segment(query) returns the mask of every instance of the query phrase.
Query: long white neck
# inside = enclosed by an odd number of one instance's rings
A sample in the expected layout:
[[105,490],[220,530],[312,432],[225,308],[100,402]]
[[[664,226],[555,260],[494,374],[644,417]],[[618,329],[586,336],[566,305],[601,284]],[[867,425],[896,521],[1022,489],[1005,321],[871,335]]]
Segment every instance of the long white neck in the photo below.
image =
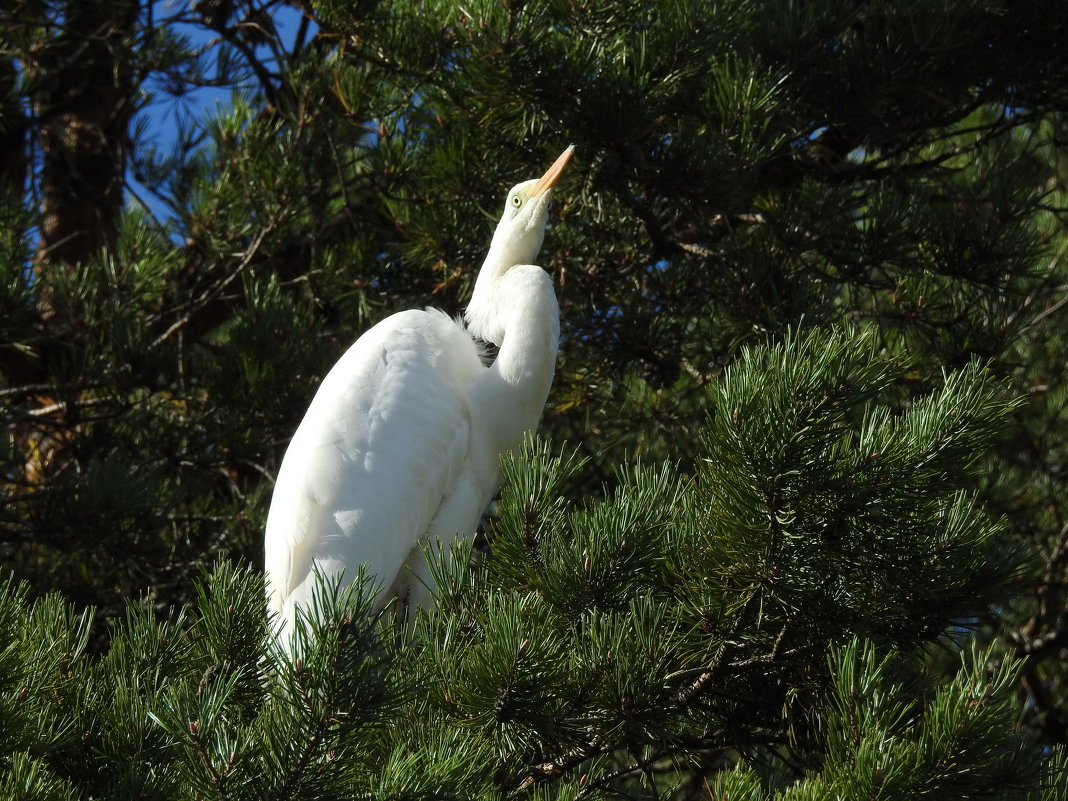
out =
[[536,428],[550,389],[555,369],[559,338],[559,312],[551,277],[536,265],[519,265],[511,267],[494,286],[493,324],[500,326],[499,350],[496,358],[482,379],[477,403],[484,403],[487,411],[479,416],[481,424],[494,431],[493,440],[505,449],[517,447],[524,431]]
[[[559,313],[551,278],[543,269],[532,264],[542,245],[547,215],[548,191],[528,199],[533,205],[521,206],[513,213],[508,205],[495,231],[488,254],[478,275],[466,314],[469,332],[474,336],[497,345],[499,349],[493,364],[479,376],[478,385],[471,394],[472,419],[479,421],[479,430],[474,445],[481,453],[481,463],[492,466],[494,473],[499,455],[520,445],[524,431],[536,429],[552,383],[559,341]],[[509,204],[517,197],[522,201],[524,191],[537,182],[529,182],[512,189]]]
[[493,367],[507,383],[514,386],[524,382],[532,382],[539,386],[544,385],[542,405],[554,372],[560,334],[558,305],[550,276],[540,267],[533,265],[519,265],[510,269],[501,282],[506,303],[499,316],[503,319],[504,333]]
[[526,236],[517,238],[505,224],[499,225],[494,234],[489,251],[477,276],[471,299],[465,313],[469,330],[474,336],[499,346],[504,342],[506,324],[511,311],[510,304],[520,300],[516,293],[509,291],[508,278],[511,271],[518,265],[525,265],[534,260],[540,250],[544,235],[544,221],[535,231]]

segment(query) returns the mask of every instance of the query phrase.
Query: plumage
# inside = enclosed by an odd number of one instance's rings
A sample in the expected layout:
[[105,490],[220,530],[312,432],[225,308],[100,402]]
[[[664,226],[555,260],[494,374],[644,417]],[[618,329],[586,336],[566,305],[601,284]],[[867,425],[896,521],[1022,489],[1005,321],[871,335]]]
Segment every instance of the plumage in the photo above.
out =
[[[355,577],[358,566],[365,564],[378,583],[380,603],[395,595],[408,605],[428,605],[430,576],[419,544],[471,536],[498,485],[499,455],[519,445],[524,432],[536,427],[552,381],[559,335],[558,308],[550,276],[532,263],[543,242],[550,189],[572,153],[569,147],[542,178],[512,188],[465,315],[467,326],[435,310],[411,310],[392,315],[363,334],[326,375],[291,442],[279,470],[265,533],[265,564],[269,610],[280,618],[283,642],[288,643],[296,610],[309,604],[317,575]],[[490,365],[483,364],[477,339],[493,343],[500,349]]]

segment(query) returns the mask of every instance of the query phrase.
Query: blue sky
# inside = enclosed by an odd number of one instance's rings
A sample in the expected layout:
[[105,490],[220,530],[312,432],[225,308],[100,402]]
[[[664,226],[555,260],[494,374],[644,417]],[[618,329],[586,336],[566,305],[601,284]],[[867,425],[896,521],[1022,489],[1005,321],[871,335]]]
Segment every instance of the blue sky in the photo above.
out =
[[[176,134],[180,124],[192,122],[200,124],[228,108],[232,104],[233,88],[202,87],[193,89],[177,97],[163,90],[162,77],[156,76],[145,87],[153,99],[136,117],[135,124],[144,125],[144,143],[154,145],[162,152],[169,152],[176,142]],[[167,219],[170,215],[168,210],[129,172],[127,178],[132,193],[127,202],[144,204],[154,216],[161,220]],[[282,7],[272,17],[283,42],[289,50],[300,26],[301,13],[292,7]],[[208,47],[217,40],[217,35],[199,25],[179,22],[172,24],[171,31],[187,38],[193,47]],[[191,0],[156,0],[152,11],[157,19],[173,17],[179,14],[193,16]],[[268,51],[262,46],[256,50],[261,57],[269,55]],[[308,34],[309,39],[314,33],[314,24]]]

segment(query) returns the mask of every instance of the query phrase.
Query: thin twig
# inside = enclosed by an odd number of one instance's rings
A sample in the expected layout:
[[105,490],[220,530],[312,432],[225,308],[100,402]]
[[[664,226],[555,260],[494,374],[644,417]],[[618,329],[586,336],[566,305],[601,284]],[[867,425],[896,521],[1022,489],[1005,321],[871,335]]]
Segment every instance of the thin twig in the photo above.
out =
[[[24,414],[29,417],[38,417],[47,416],[59,412],[66,411],[72,404],[65,401],[60,401],[49,405],[28,410]],[[79,408],[85,408],[109,404],[111,399],[103,398],[87,398],[74,401],[73,405]]]
[[245,252],[243,257],[235,270],[203,293],[194,303],[190,310],[165,330],[152,344],[152,348],[157,347],[190,322],[192,318],[220,294],[248,267],[268,233],[272,231],[277,224],[277,220],[272,220],[261,229]]

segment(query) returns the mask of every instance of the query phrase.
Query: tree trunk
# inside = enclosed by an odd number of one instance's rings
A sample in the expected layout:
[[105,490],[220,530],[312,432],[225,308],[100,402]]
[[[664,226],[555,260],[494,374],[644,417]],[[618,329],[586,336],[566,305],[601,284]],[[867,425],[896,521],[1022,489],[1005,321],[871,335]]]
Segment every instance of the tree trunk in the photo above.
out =
[[135,0],[70,0],[63,11],[63,29],[46,47],[35,68],[46,82],[35,103],[41,126],[42,176],[42,222],[37,267],[49,262],[78,263],[102,249],[114,247],[122,201],[123,178],[128,147],[128,124],[133,111],[134,78],[132,40],[139,7]]

